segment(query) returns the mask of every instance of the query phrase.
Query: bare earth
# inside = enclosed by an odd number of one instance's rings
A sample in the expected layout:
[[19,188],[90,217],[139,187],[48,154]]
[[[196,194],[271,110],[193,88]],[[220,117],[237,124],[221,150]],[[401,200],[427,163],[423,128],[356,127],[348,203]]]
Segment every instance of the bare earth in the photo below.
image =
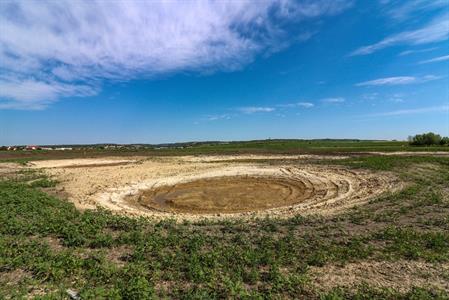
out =
[[437,289],[449,291],[449,281],[447,280],[449,273],[449,264],[445,263],[431,263],[419,261],[412,261],[401,260],[392,262],[384,261],[360,262],[348,264],[342,267],[334,265],[330,265],[322,267],[312,267],[310,270],[313,281],[316,287],[322,290],[329,290],[336,287],[349,287],[368,283],[372,286],[380,288],[392,288],[401,292],[409,292],[413,287],[420,286],[425,286],[431,289]]
[[[365,202],[384,193],[396,191],[404,186],[398,179],[387,173],[372,173],[365,170],[350,170],[344,167],[333,167],[307,164],[309,159],[340,159],[341,157],[307,155],[303,156],[274,156],[246,155],[244,156],[197,156],[146,158],[71,159],[33,162],[31,167],[41,169],[60,182],[59,187],[79,209],[90,209],[99,206],[120,213],[158,218],[174,217],[178,219],[249,217],[272,215],[281,217],[299,213],[329,215]],[[286,159],[285,163],[260,163],[260,160],[279,160]]]

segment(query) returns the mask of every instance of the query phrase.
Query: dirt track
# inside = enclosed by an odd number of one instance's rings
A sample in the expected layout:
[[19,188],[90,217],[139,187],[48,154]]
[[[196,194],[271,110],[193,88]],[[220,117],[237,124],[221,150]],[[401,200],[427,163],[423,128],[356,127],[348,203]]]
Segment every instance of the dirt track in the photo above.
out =
[[[174,217],[179,219],[216,218],[265,216],[266,215],[287,216],[298,213],[305,214],[332,214],[369,200],[386,192],[393,192],[401,188],[402,184],[388,173],[373,173],[363,170],[352,170],[342,167],[308,164],[309,159],[322,159],[322,156],[238,156],[243,162],[236,161],[234,157],[221,156],[145,158],[72,159],[68,160],[40,161],[33,163],[32,167],[42,169],[60,182],[59,187],[79,209],[95,208],[99,206],[121,213],[159,218]],[[260,163],[261,159],[269,161],[277,160],[276,164]],[[277,161],[282,158],[287,159],[284,163]],[[324,157],[329,160],[334,157]]]

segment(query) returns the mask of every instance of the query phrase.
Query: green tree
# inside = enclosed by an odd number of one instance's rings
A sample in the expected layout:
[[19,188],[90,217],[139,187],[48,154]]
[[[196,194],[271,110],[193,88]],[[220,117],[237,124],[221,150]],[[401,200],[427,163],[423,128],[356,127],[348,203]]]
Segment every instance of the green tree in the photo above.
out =
[[441,136],[432,132],[427,132],[429,133],[418,134],[412,137],[409,137],[409,143],[412,145],[422,146],[424,145],[428,146],[432,145],[436,145],[440,144],[442,140]]
[[449,147],[449,137],[443,137],[440,141],[440,145],[448,145]]

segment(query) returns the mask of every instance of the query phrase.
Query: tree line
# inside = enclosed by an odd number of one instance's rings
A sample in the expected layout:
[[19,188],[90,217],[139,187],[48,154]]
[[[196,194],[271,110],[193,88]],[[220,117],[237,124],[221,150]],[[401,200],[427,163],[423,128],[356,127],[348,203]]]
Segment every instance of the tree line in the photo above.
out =
[[436,134],[432,132],[427,132],[429,133],[418,134],[414,136],[409,136],[408,140],[410,145],[419,146],[441,145],[448,145],[449,147],[449,137],[443,137],[438,134]]

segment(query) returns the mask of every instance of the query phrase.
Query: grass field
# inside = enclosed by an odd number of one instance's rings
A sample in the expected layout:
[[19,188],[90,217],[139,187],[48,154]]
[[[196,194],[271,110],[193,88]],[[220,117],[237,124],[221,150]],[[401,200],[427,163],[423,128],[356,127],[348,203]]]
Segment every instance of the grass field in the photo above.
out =
[[258,154],[330,154],[360,153],[375,151],[389,152],[396,151],[408,151],[412,152],[423,151],[449,151],[449,146],[410,146],[408,142],[400,141],[327,140],[264,140],[262,141],[230,142],[231,143],[207,143],[193,144],[187,147],[181,148],[176,147],[159,149],[154,148],[136,149],[79,149],[75,148],[71,151],[48,151],[44,150],[26,151],[0,151],[0,161],[28,161],[26,160],[90,157],[121,156],[140,155],[144,156],[165,155],[190,155],[213,154],[247,154],[251,153]]
[[[72,289],[83,299],[133,299],[166,298],[193,299],[234,298],[373,299],[448,299],[449,259],[449,158],[425,156],[399,157],[365,155],[336,161],[323,161],[319,163],[344,165],[349,167],[392,172],[408,184],[401,192],[380,198],[336,216],[297,216],[286,219],[271,218],[247,220],[182,222],[178,223],[171,220],[158,221],[115,215],[103,210],[80,212],[70,203],[46,193],[57,183],[40,172],[29,170],[3,177],[0,185],[0,298],[35,297],[39,299],[68,299],[67,289]],[[327,152],[334,147],[331,143],[313,143],[308,147],[298,142],[273,142],[263,146],[252,143],[236,145],[201,146],[199,152],[266,150],[274,152],[319,151]],[[404,149],[401,143],[358,144],[354,149],[350,142],[338,145],[337,152]],[[335,272],[336,268],[363,274],[355,279],[344,273]],[[327,282],[319,280],[330,274],[334,280]],[[389,270],[385,277],[378,268]]]

